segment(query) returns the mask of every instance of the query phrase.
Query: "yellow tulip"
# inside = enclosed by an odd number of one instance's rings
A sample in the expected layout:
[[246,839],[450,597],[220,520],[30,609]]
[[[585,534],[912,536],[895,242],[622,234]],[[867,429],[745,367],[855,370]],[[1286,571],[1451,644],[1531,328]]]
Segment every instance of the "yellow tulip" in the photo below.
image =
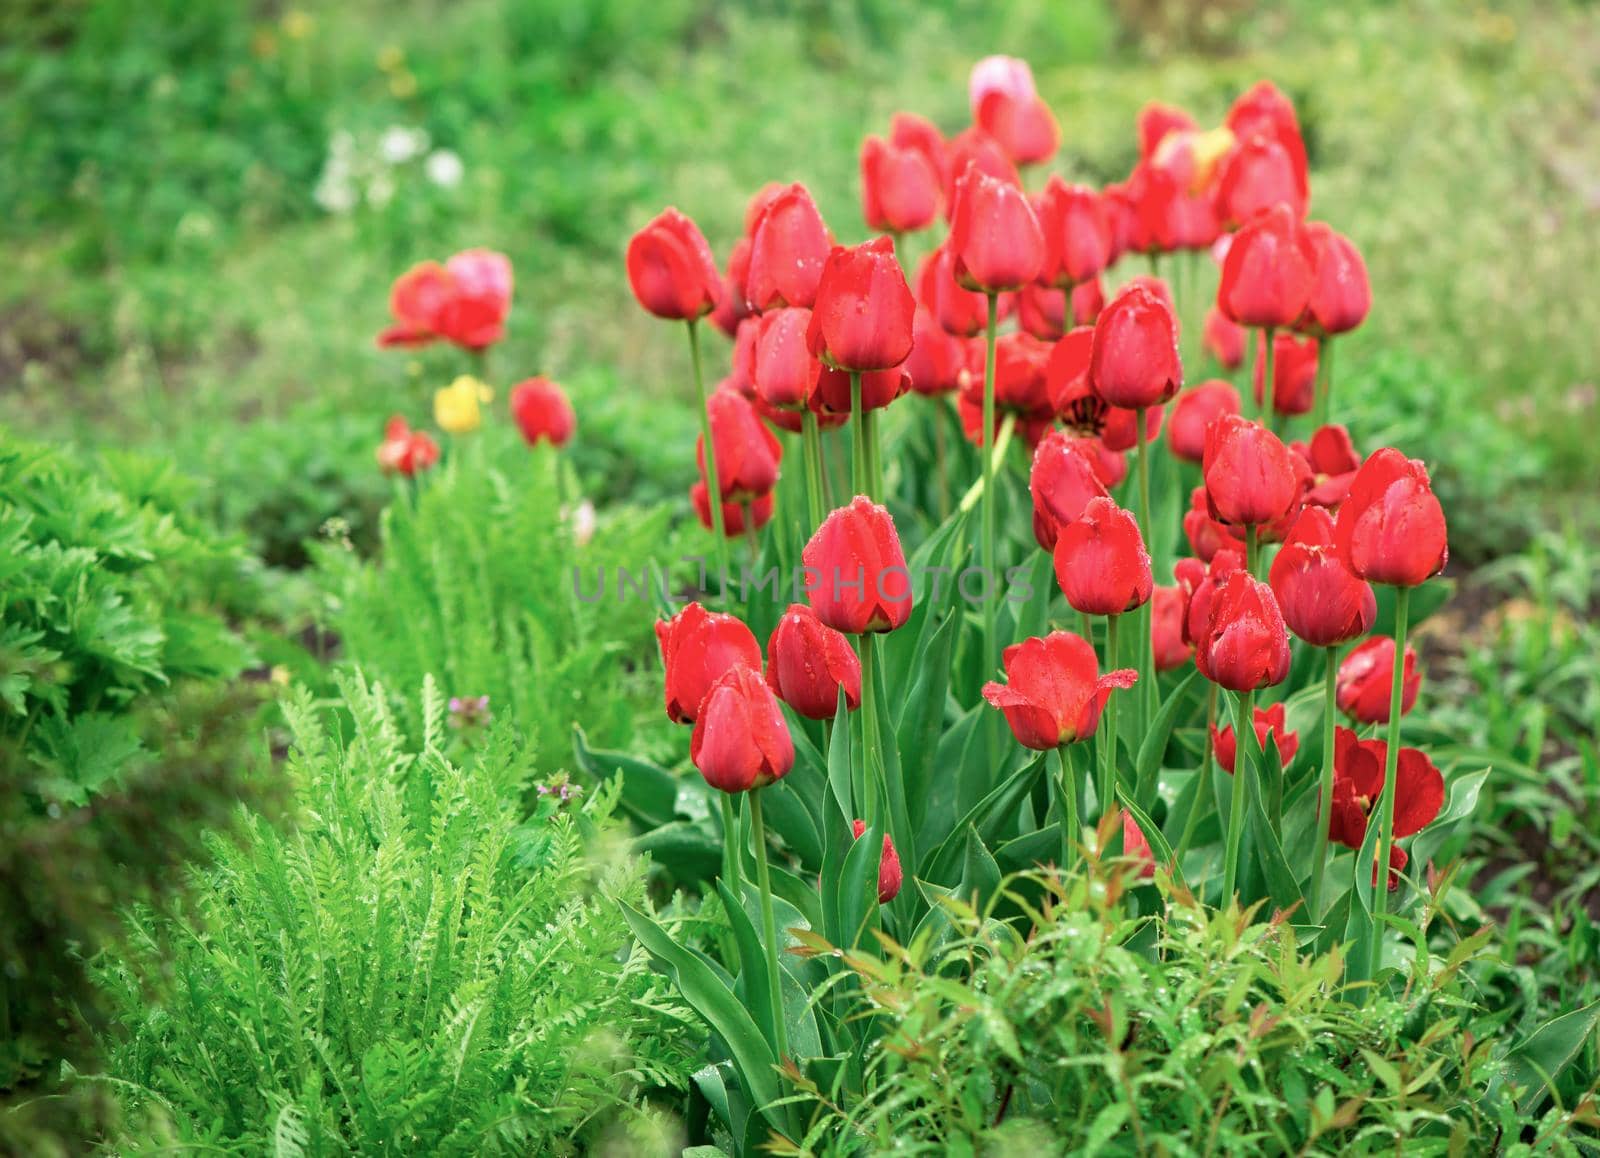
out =
[[436,391],[434,401],[434,414],[437,425],[450,434],[460,435],[478,431],[482,421],[481,407],[493,399],[493,390],[472,375],[463,375],[456,378],[449,386]]

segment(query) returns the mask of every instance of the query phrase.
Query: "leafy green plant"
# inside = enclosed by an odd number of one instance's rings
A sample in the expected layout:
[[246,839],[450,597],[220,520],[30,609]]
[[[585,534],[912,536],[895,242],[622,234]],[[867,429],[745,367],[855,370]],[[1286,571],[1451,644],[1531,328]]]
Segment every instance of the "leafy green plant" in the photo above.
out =
[[339,737],[302,692],[287,707],[296,745],[288,767],[304,813],[286,833],[252,816],[239,843],[220,845],[192,905],[172,920],[136,913],[128,950],[105,961],[104,978],[127,1035],[112,1048],[108,1072],[139,1125],[125,1142],[127,1149],[204,1145],[311,1155],[397,1151],[455,1154],[553,1152],[600,1137],[616,1121],[651,1116],[647,1095],[685,1084],[694,1034],[641,953],[629,943],[616,902],[643,899],[643,866],[617,849],[608,816],[615,792],[580,800],[546,782],[540,810],[528,817],[519,804],[533,787],[529,757],[509,727],[492,728],[471,760],[451,759],[445,699],[429,680],[414,711],[422,730],[413,746],[381,689],[348,679],[342,687],[354,729]]

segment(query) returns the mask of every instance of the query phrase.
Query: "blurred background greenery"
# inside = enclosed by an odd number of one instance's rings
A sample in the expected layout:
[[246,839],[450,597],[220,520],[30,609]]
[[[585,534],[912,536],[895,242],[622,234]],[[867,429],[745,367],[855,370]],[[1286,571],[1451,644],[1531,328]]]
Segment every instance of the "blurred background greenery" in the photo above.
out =
[[1368,256],[1376,300],[1370,323],[1340,347],[1341,393],[1383,432],[1431,460],[1451,507],[1454,552],[1468,562],[1521,547],[1540,524],[1595,525],[1598,296],[1589,288],[1600,257],[1600,23],[1592,3],[1346,3],[1167,0],[713,3],[708,0],[226,2],[222,0],[13,0],[0,11],[0,236],[0,393],[7,420],[28,433],[157,449],[205,481],[205,505],[274,563],[302,563],[305,540],[336,515],[365,543],[386,488],[371,469],[371,449],[389,412],[426,420],[431,391],[456,368],[447,350],[411,356],[374,349],[391,277],[413,262],[475,244],[508,251],[518,274],[511,336],[494,358],[497,386],[545,372],[570,385],[582,417],[580,469],[604,496],[679,497],[690,480],[691,394],[679,341],[632,306],[620,257],[628,235],[667,202],[693,215],[723,256],[738,232],[746,196],[767,179],[806,180],[841,240],[863,236],[854,177],[858,142],[901,107],[928,114],[952,131],[964,122],[966,69],[986,51],[1026,55],[1064,128],[1059,168],[1095,182],[1121,178],[1135,159],[1134,115],[1147,99],[1176,102],[1213,121],[1249,82],[1270,76],[1296,99],[1310,145],[1315,213],[1354,237]]

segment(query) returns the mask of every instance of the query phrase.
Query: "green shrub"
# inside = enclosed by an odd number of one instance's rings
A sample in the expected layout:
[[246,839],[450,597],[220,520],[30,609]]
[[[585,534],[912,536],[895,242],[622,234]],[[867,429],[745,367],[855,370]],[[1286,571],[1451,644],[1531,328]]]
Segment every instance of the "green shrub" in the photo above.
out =
[[415,707],[422,726],[418,744],[408,744],[382,690],[351,680],[342,689],[355,726],[347,736],[332,735],[303,692],[288,709],[296,744],[289,766],[303,815],[286,834],[252,816],[239,843],[216,846],[217,866],[197,880],[196,901],[175,921],[138,913],[128,952],[108,960],[105,979],[127,1035],[111,1051],[109,1071],[136,1116],[125,1146],[164,1150],[179,1143],[309,1155],[394,1152],[435,1154],[546,1153],[595,1138],[617,1121],[650,1116],[648,1092],[685,1085],[691,1041],[685,1018],[629,939],[614,898],[641,898],[644,867],[610,843],[613,794],[565,802],[555,783],[532,818],[521,807],[532,765],[510,728],[493,728],[471,761],[449,759],[446,702],[430,682]]

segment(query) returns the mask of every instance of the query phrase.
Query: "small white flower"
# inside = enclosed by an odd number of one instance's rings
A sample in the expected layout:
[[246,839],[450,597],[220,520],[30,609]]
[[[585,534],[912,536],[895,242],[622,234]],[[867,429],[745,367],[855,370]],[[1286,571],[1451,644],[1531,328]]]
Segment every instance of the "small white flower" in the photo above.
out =
[[380,171],[372,176],[367,185],[365,196],[369,205],[380,208],[391,201],[395,192],[395,183],[392,177],[386,172]]
[[460,184],[464,175],[464,166],[459,156],[453,151],[446,149],[435,150],[428,156],[425,163],[425,169],[428,180],[438,187],[445,188],[454,188]]
[[593,502],[585,498],[570,512],[562,512],[570,519],[573,541],[578,546],[586,546],[592,539],[596,529],[596,512]]
[[379,151],[382,158],[387,164],[395,165],[403,164],[419,156],[427,149],[429,142],[428,135],[425,130],[396,125],[386,129],[380,138]]
[[318,181],[313,194],[314,199],[318,206],[327,212],[335,214],[345,214],[354,209],[357,202],[357,192],[349,178],[347,173],[329,167]]

